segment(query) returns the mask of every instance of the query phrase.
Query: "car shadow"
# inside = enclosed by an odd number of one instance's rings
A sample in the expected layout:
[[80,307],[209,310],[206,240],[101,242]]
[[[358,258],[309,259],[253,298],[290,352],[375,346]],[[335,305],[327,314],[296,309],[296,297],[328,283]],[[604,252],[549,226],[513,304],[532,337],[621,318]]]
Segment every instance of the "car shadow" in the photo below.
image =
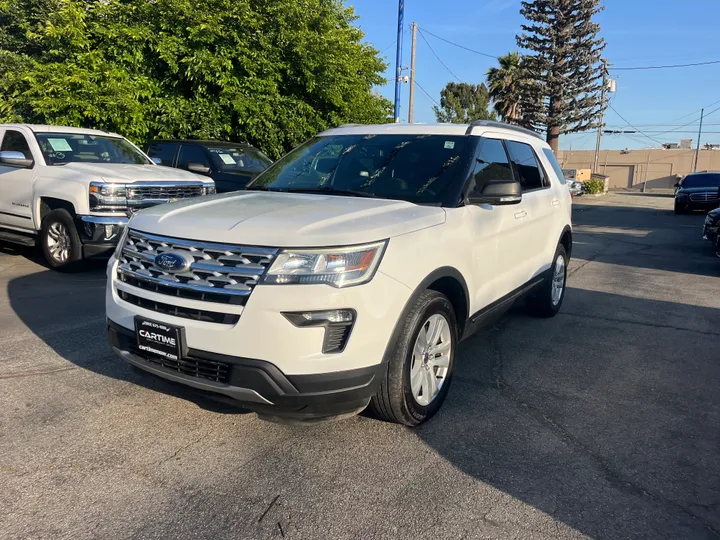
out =
[[115,356],[108,343],[105,310],[106,261],[91,260],[86,262],[82,272],[62,273],[50,270],[45,270],[13,279],[8,283],[8,294],[10,306],[22,323],[61,357],[79,367],[107,377],[129,382],[156,391],[191,401],[206,410],[232,414],[244,414],[250,411],[220,400],[215,400],[184,386],[153,376],[133,367]]
[[419,438],[458,469],[482,483],[489,484],[591,538],[711,538],[720,532],[720,457],[717,450],[720,439],[720,370],[717,335],[720,310],[569,288],[562,312],[553,320],[530,319],[517,307],[494,325],[460,345],[452,390],[437,418],[415,430]]

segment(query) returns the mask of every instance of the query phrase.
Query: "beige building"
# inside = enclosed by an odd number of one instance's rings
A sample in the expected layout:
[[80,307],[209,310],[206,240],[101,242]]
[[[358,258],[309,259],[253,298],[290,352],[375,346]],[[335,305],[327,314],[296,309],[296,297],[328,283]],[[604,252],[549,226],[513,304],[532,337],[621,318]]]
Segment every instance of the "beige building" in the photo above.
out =
[[[695,158],[695,150],[671,149],[645,149],[641,150],[609,150],[601,151],[599,157],[598,172],[609,176],[610,189],[642,188],[644,184],[647,189],[660,188],[671,188],[677,180],[692,172]],[[593,169],[594,151],[582,150],[580,151],[559,151],[558,158],[563,169]],[[700,150],[697,171],[720,171],[720,150]]]

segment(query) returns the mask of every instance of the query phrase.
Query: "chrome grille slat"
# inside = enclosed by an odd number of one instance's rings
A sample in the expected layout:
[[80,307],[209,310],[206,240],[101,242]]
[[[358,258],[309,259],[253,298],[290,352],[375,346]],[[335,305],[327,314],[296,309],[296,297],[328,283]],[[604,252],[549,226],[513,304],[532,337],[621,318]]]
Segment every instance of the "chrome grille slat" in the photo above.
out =
[[[184,298],[212,302],[244,305],[253,289],[257,285],[279,250],[269,248],[200,242],[161,236],[130,230],[121,251],[118,268],[118,279],[139,288],[172,298]],[[185,272],[173,273],[154,265],[156,255],[170,250],[189,254],[193,261]]]

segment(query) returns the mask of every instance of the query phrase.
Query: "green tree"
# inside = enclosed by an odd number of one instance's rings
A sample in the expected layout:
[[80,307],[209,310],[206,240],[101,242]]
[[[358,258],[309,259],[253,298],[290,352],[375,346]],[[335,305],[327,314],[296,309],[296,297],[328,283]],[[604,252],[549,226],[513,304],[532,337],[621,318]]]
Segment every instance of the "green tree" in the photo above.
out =
[[516,37],[520,47],[531,52],[522,58],[528,75],[526,86],[521,92],[520,108],[525,119],[535,127],[546,131],[548,144],[557,152],[560,134],[585,131],[596,127],[601,109],[605,106],[600,97],[602,73],[600,66],[601,52],[605,46],[604,40],[597,35],[601,27],[591,19],[603,9],[599,0],[535,0],[522,2],[521,13],[529,23],[522,25],[523,33]]
[[440,101],[440,107],[434,105],[433,109],[438,122],[455,123],[470,123],[476,120],[496,119],[495,113],[489,110],[490,93],[484,84],[477,85],[449,82],[441,92]]
[[139,142],[156,137],[243,139],[276,157],[325,128],[348,122],[386,122],[391,115],[391,103],[372,91],[385,82],[381,75],[386,67],[375,48],[363,42],[363,32],[354,25],[357,16],[339,0],[206,0],[201,5],[187,0],[0,0],[0,121],[7,120],[95,127],[117,131]]
[[498,58],[499,67],[490,68],[486,74],[490,96],[495,110],[500,118],[505,122],[513,124],[522,124],[522,116],[520,106],[521,95],[520,90],[523,77],[521,62],[521,57],[518,52],[512,52]]

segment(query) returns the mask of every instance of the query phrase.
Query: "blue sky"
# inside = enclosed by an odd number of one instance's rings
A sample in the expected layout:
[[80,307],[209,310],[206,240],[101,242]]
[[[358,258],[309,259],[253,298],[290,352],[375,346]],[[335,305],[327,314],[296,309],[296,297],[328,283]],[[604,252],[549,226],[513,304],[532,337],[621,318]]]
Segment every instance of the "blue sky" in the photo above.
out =
[[[679,64],[720,60],[720,0],[604,0],[605,11],[596,17],[607,44],[605,55],[615,67]],[[628,121],[645,133],[629,136],[607,135],[603,137],[603,148],[616,149],[659,146],[658,142],[678,142],[680,138],[691,138],[696,142],[700,108],[716,103],[706,113],[720,108],[720,64],[704,66],[661,70],[625,71],[610,71],[619,84],[610,104],[627,122],[610,109],[606,117],[607,129],[629,130]],[[406,0],[403,65],[410,64],[410,24],[414,21],[427,31],[475,50],[499,56],[517,48],[515,38],[523,19],[519,13],[521,0]],[[397,30],[397,0],[350,0],[360,18],[358,22],[370,42],[383,53],[390,65],[386,74],[389,83],[379,91],[389,99],[394,100],[395,37]],[[484,81],[486,70],[496,64],[494,60],[461,49],[425,34],[431,47],[454,74],[464,82],[477,83]],[[416,80],[436,101],[447,81],[454,80],[418,34]],[[590,132],[561,137],[560,148],[594,149],[595,135]],[[415,122],[433,122],[432,101],[416,89]],[[720,109],[706,119],[702,143],[720,143]],[[407,120],[408,85],[403,85],[401,118]]]

